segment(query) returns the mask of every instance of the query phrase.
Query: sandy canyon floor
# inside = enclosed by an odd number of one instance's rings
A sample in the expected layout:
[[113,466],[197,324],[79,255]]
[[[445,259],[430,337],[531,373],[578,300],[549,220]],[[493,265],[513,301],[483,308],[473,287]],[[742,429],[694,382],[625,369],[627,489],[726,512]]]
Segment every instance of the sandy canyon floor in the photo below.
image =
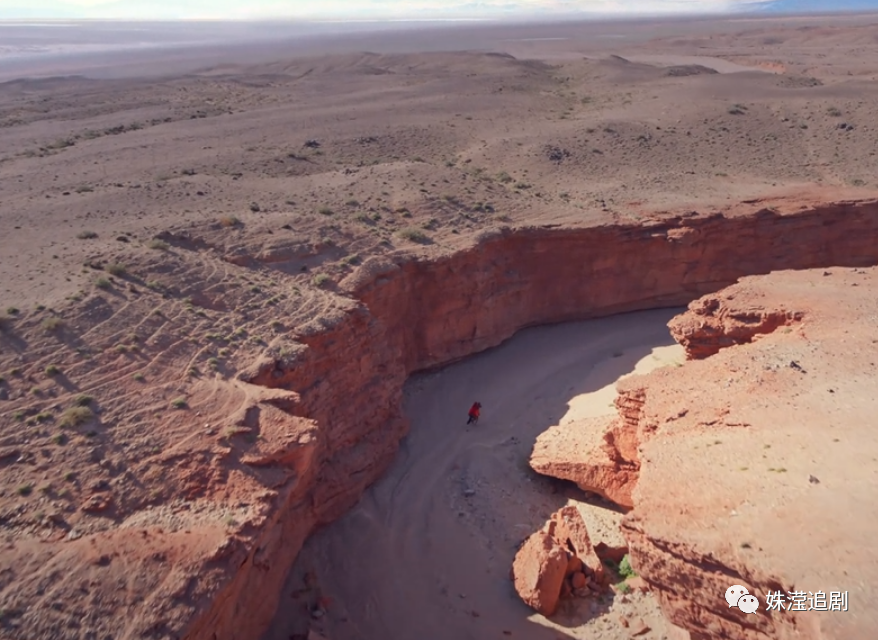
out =
[[[602,540],[601,532],[617,545],[619,512],[585,503],[582,491],[531,472],[528,462],[536,437],[553,425],[614,414],[615,383],[620,377],[683,362],[684,350],[671,339],[666,325],[676,311],[656,311],[523,331],[506,344],[439,372],[417,376],[408,385],[405,407],[413,425],[390,469],[351,512],[306,543],[283,601],[291,615],[280,614],[268,638],[286,639],[298,630],[300,611],[290,603],[305,571],[314,571],[323,591],[337,603],[320,622],[327,638],[469,638],[502,637],[504,631],[515,637],[540,638],[574,637],[585,638],[618,636],[620,611],[648,618],[653,633],[644,637],[663,637],[664,626],[655,601],[642,602],[639,593],[625,598],[580,603],[552,621],[529,611],[518,598],[507,576],[520,541],[541,526],[551,513],[570,501],[588,512],[595,544]],[[477,426],[466,427],[465,410],[475,397],[484,404],[484,416]]]
[[[655,491],[689,461],[668,440],[653,440],[656,468],[639,459],[642,529],[622,524],[652,591],[570,603],[551,621],[530,611],[517,597],[507,574],[518,544],[562,504],[579,504],[596,540],[618,540],[622,513],[567,482],[534,473],[528,462],[537,440],[549,428],[615,416],[616,380],[634,371],[669,393],[724,383],[715,360],[686,361],[666,326],[675,311],[654,311],[523,331],[503,346],[431,373],[419,373],[493,347],[527,325],[660,307],[677,308],[744,275],[791,267],[822,267],[743,296],[760,313],[789,297],[821,318],[828,307],[849,309],[852,336],[825,331],[810,352],[824,354],[845,339],[860,345],[856,359],[829,359],[826,386],[854,389],[835,409],[860,439],[875,373],[869,360],[874,273],[822,276],[824,266],[876,264],[870,201],[877,193],[878,24],[868,17],[613,25],[620,38],[603,38],[595,25],[479,29],[447,35],[355,37],[283,55],[261,50],[207,65],[195,52],[162,58],[167,77],[135,77],[150,61],[103,61],[104,77],[51,77],[0,83],[0,626],[9,638],[296,638],[320,631],[328,638],[629,638],[643,620],[646,638],[676,637],[670,622],[693,631],[692,638],[741,637],[764,640],[792,630],[768,615],[753,625],[728,612],[711,619],[710,567],[732,567],[756,589],[800,584],[808,575],[767,530],[769,554],[758,562],[730,552],[754,541],[722,538],[731,528],[686,490]],[[873,444],[867,437],[861,450],[833,454],[813,508],[830,508],[844,528],[823,527],[800,554],[833,547],[818,575],[866,602],[875,558],[853,556],[877,526],[870,507],[854,527],[839,508],[874,503],[873,478],[840,472],[851,458],[869,470]],[[670,587],[653,533],[667,543],[687,518],[707,523],[681,542],[696,603]],[[841,623],[802,617],[794,628],[811,638],[860,637],[875,621],[860,612]],[[307,575],[326,593],[326,614],[315,620],[296,600]],[[705,494],[729,511],[729,486],[710,480],[710,467],[695,464]],[[591,231],[600,241],[552,245],[540,234]],[[753,492],[780,491],[780,462],[753,481]],[[699,425],[682,435],[694,449],[721,440]],[[464,413],[474,398],[486,405],[480,426],[466,429]],[[779,523],[801,527],[805,513],[784,502]],[[771,389],[792,406],[804,391],[790,384]],[[685,253],[650,262],[658,241]],[[792,435],[761,443],[792,456]],[[715,230],[710,215],[730,221],[739,237]],[[772,522],[772,504],[757,501],[753,512]],[[861,585],[843,583],[838,571],[862,574]],[[803,232],[791,218],[815,211]],[[838,499],[855,482],[859,502]],[[724,401],[707,393],[707,409]],[[813,445],[823,421],[808,430]]]

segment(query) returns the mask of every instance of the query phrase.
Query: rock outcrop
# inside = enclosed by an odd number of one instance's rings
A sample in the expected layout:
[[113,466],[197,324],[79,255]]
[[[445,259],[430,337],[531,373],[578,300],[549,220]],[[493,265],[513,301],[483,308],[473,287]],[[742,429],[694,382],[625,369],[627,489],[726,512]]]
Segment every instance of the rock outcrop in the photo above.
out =
[[543,615],[550,616],[555,613],[567,571],[569,555],[560,542],[544,531],[538,531],[528,538],[516,555],[513,567],[513,580],[516,591],[525,603]]
[[[610,430],[620,458],[637,460],[636,483],[631,491],[633,509],[621,522],[632,560],[647,587],[656,593],[670,622],[689,631],[693,640],[740,638],[744,640],[870,638],[878,626],[878,616],[870,606],[878,584],[878,557],[868,549],[878,518],[868,460],[878,456],[878,443],[872,433],[873,416],[878,414],[875,319],[878,284],[877,269],[836,269],[777,273],[749,278],[689,306],[689,310],[669,324],[689,350],[691,362],[620,382],[619,413]],[[760,602],[760,610],[751,616],[725,604],[723,593],[732,584],[743,584]],[[836,612],[821,600],[836,592]],[[850,578],[851,559],[857,558],[857,579]],[[771,593],[775,609],[765,608]]]
[[672,334],[676,341],[686,349],[687,357],[691,359],[708,357],[723,348],[749,342],[756,336],[771,333],[781,326],[801,321],[803,317],[803,313],[778,309],[767,309],[761,305],[743,309],[736,306],[731,307],[716,296],[706,296],[689,304],[688,313],[676,317],[669,325]]
[[629,508],[633,505],[631,493],[637,478],[638,462],[623,459],[614,444],[612,426],[614,418],[596,418],[571,422],[564,425],[552,427],[539,436],[530,459],[530,466],[538,473],[574,482],[583,490],[597,494],[623,507]]
[[517,592],[524,602],[543,615],[550,616],[554,614],[561,598],[572,594],[581,597],[586,597],[599,592],[606,582],[605,570],[591,543],[585,523],[576,507],[566,506],[553,514],[544,527],[527,538],[515,557],[512,570],[512,579]]
[[[269,357],[240,375],[242,383],[292,390],[300,399],[289,411],[297,420],[307,419],[313,431],[311,464],[275,484],[274,511],[247,550],[246,559],[231,570],[234,574],[187,630],[187,639],[230,640],[256,637],[266,628],[278,603],[279,587],[306,537],[316,525],[331,521],[356,502],[363,489],[380,476],[392,458],[407,426],[399,403],[402,384],[410,373],[443,365],[497,345],[523,327],[687,303],[701,295],[721,289],[747,274],[838,265],[863,266],[878,263],[878,201],[850,201],[811,206],[790,205],[788,212],[752,207],[701,216],[695,213],[641,224],[572,229],[499,230],[479,238],[476,246],[454,254],[423,258],[401,255],[367,260],[340,288],[349,299],[336,316],[294,336],[304,347],[293,357]],[[621,503],[638,501],[624,497],[632,491],[642,457],[637,453],[642,430],[652,428],[637,418],[637,429],[613,428],[598,476],[583,484],[597,488],[620,468],[632,474],[612,493]],[[632,412],[639,400],[636,394],[628,396]]]
[[592,545],[586,525],[578,509],[574,506],[568,505],[554,513],[546,525],[546,532],[555,539],[561,542],[571,555],[571,559],[575,560],[570,568],[568,575],[582,574],[584,578],[599,584],[604,584],[606,580],[605,570]]

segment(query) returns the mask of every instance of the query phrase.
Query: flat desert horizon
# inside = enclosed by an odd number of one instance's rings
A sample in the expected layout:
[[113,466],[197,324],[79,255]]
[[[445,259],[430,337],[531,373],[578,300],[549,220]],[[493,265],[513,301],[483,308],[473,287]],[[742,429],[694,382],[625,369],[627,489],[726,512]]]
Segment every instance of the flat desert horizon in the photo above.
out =
[[115,20],[0,20],[0,81],[70,75],[109,78],[172,76],[223,63],[266,63],[278,58],[368,52],[383,54],[440,51],[502,51],[521,43],[555,43],[563,51],[598,51],[620,45],[633,45],[664,36],[792,27],[806,25],[849,26],[876,19],[878,12],[857,12],[833,14],[790,14],[772,15],[744,14],[727,17],[591,18],[536,18],[520,20],[461,19],[385,20],[121,21]]
[[[0,636],[11,639],[362,640],[462,639],[857,640],[875,637],[878,563],[876,340],[878,270],[878,13],[511,23],[386,23],[0,21]],[[760,602],[755,613],[728,604],[728,588],[741,586]],[[790,610],[767,607],[785,593]]]

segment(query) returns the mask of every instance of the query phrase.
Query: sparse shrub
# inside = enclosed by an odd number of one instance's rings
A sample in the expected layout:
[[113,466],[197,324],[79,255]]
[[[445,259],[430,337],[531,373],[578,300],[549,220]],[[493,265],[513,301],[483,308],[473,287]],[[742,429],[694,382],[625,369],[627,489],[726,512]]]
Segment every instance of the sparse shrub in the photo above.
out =
[[14,307],[8,307],[6,311],[8,315],[16,315],[20,312],[18,308]]
[[139,382],[144,382],[145,380],[145,376],[141,373],[137,373],[133,374],[132,378],[136,381]]
[[46,367],[45,371],[46,375],[50,377],[55,376],[60,374],[61,372],[60,368],[57,365],[51,364]]
[[314,285],[320,287],[327,283],[330,279],[329,275],[321,273],[314,276],[312,281]]
[[125,265],[120,263],[111,263],[104,268],[110,274],[114,276],[120,277],[126,274],[127,269]]
[[398,234],[400,237],[411,242],[423,244],[429,242],[430,239],[428,235],[418,228],[412,227],[408,227],[400,230]]
[[92,192],[94,191],[93,187],[92,187],[88,185],[83,185],[75,189],[76,193],[85,193]]
[[74,399],[74,405],[80,407],[87,407],[93,402],[93,398],[91,396],[84,394],[79,394]]
[[92,419],[94,415],[92,411],[89,407],[75,406],[64,411],[58,424],[63,428],[73,428],[86,423]]
[[53,332],[58,330],[63,327],[63,320],[60,318],[54,316],[46,319],[41,323],[42,329],[48,332]]
[[249,207],[251,212],[256,213],[261,211],[261,208],[259,204],[255,202],[252,202]]
[[241,225],[241,221],[237,217],[233,216],[223,216],[219,221],[222,227],[230,228],[235,227]]
[[31,494],[34,486],[28,483],[20,486],[17,489],[17,493],[22,496],[27,496]]
[[318,213],[322,214],[323,215],[333,215],[334,211],[329,207],[327,206],[323,206],[318,209]]
[[188,405],[186,397],[180,397],[175,399],[171,402],[171,406],[176,409],[185,409]]
[[842,115],[842,111],[836,107],[829,107],[827,110],[827,114],[832,117],[841,117]]
[[12,416],[14,420],[19,421],[24,421],[25,415],[23,411],[15,411]]
[[98,237],[98,235],[95,231],[85,230],[77,234],[77,238],[82,240],[87,239],[93,239]]
[[360,204],[358,200],[355,199],[351,199],[345,202],[346,206],[353,207],[358,207]]
[[100,278],[95,282],[95,286],[101,289],[106,290],[111,288],[112,284],[107,278]]
[[625,579],[638,576],[636,573],[631,566],[629,557],[626,553],[619,565],[619,575]]
[[154,238],[148,242],[147,246],[151,249],[165,251],[169,249],[168,243],[158,238]]
[[516,189],[522,190],[529,189],[533,186],[528,183],[522,182],[517,182],[514,186],[515,190]]
[[49,411],[44,411],[37,414],[34,418],[37,423],[47,422],[54,419],[54,414]]

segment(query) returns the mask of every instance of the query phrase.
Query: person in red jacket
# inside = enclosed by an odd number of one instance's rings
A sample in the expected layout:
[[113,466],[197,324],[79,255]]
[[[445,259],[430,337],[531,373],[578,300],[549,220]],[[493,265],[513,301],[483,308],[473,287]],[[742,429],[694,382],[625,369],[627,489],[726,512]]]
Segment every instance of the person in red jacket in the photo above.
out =
[[469,417],[467,425],[474,423],[478,423],[480,412],[481,405],[479,402],[475,402],[470,409],[468,413]]

